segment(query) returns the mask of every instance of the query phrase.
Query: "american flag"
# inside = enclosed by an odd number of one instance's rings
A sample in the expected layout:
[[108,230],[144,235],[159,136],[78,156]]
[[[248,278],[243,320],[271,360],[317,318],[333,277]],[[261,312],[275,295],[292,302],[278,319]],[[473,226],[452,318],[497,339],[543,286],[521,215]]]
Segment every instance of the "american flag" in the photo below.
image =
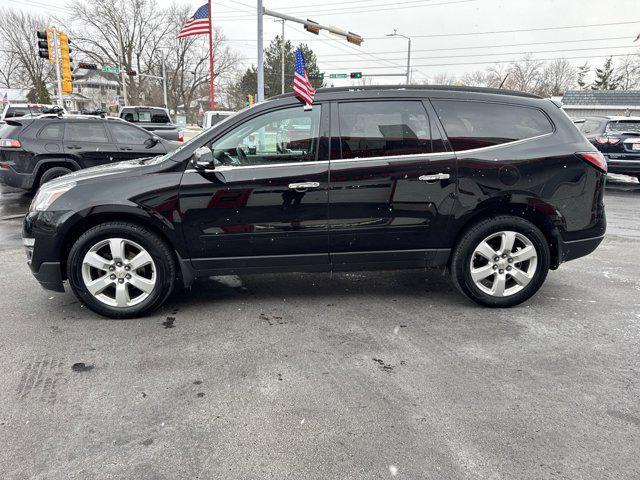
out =
[[303,54],[300,48],[297,48],[295,56],[295,62],[294,77],[293,90],[295,95],[309,105],[311,105],[314,99],[315,90],[312,86],[308,78]]
[[210,25],[208,4],[205,4],[198,8],[192,17],[187,21],[178,35],[177,38],[183,38],[189,36],[201,34],[210,34]]
[[8,97],[6,91],[2,99],[2,104],[6,106],[9,102]]

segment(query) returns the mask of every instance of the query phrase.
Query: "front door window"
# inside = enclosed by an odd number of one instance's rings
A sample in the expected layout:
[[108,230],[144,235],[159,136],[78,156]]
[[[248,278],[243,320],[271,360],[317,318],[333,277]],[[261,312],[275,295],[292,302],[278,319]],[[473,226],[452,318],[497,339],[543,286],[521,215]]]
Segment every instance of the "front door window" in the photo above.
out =
[[219,165],[236,166],[263,165],[269,165],[315,161],[317,156],[320,116],[320,106],[314,106],[313,110],[303,110],[300,106],[270,112],[245,122],[232,130],[210,146]]

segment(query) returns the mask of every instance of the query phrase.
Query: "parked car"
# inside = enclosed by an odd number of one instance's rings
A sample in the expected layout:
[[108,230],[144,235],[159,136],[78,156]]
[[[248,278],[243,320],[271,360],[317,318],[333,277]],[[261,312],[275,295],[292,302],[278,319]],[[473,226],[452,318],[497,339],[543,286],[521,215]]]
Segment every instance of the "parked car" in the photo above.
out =
[[22,117],[26,115],[38,115],[49,109],[54,109],[61,108],[62,112],[66,113],[64,108],[54,105],[26,103],[24,104],[14,104],[16,103],[6,105],[3,110],[2,115],[0,115],[0,121],[13,118]]
[[180,144],[162,139],[141,128],[127,123],[117,118],[105,118],[97,116],[41,115],[7,119],[5,124],[0,124],[0,183],[27,190],[35,189],[56,178],[84,168],[143,157],[149,157],[161,155],[176,149]]
[[618,116],[600,117],[596,116],[575,120],[576,125],[592,144],[604,155],[608,165],[608,172],[634,176],[640,181],[640,117],[622,117]]
[[142,106],[129,106],[121,108],[119,113],[119,117],[128,122],[133,123],[143,128],[164,139],[168,140],[184,142],[183,131],[179,127],[172,122],[169,112],[166,108]]
[[236,114],[236,112],[232,111],[223,111],[218,110],[214,111],[205,111],[203,116],[202,129],[208,129],[220,122]]
[[[137,317],[161,305],[177,284],[188,286],[197,278],[211,275],[303,271],[310,272],[448,267],[455,286],[475,302],[490,307],[507,307],[526,301],[541,287],[549,271],[562,263],[589,254],[600,244],[605,233],[604,189],[606,166],[602,154],[589,143],[557,105],[533,95],[492,89],[452,87],[379,87],[319,89],[311,111],[289,93],[263,102],[200,134],[180,149],[151,161],[132,161],[74,173],[44,186],[35,198],[24,223],[23,235],[31,270],[43,287],[61,292],[66,279],[79,299],[97,313],[111,317]],[[291,141],[286,134],[297,132]]]

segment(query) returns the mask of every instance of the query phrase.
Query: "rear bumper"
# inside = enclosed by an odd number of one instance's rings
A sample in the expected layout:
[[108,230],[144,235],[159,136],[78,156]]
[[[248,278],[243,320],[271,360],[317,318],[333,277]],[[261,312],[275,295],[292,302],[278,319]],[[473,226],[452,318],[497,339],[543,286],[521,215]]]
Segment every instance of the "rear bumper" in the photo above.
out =
[[616,156],[605,155],[607,162],[608,172],[611,173],[631,175],[640,175],[640,155],[624,155],[624,158],[620,158]]
[[604,239],[605,235],[602,235],[597,237],[582,239],[569,241],[565,241],[559,238],[558,246],[560,262],[561,263],[579,258],[590,254],[597,248]]
[[19,173],[14,170],[9,165],[9,168],[0,168],[0,183],[8,186],[23,189],[28,190],[32,188],[34,183],[34,174],[29,174]]

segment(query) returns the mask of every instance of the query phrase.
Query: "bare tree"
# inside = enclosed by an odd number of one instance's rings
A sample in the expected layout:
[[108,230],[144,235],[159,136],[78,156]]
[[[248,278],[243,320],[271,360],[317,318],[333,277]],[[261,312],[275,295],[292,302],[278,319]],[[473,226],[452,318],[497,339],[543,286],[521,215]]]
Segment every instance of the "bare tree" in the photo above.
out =
[[540,78],[540,85],[538,91],[536,92],[544,96],[558,96],[564,94],[565,91],[571,89],[576,85],[577,73],[576,69],[570,62],[563,58],[552,61],[544,65]]
[[30,89],[28,96],[30,100],[35,102],[50,103],[50,98],[47,89],[47,82],[53,79],[51,64],[38,56],[37,40],[35,32],[48,26],[48,19],[32,15],[19,10],[5,9],[0,9],[0,40],[4,50],[9,51],[10,58],[3,60],[3,69],[8,68],[2,75],[3,83],[10,83],[23,86]]
[[461,77],[461,82],[465,85],[469,86],[484,87],[488,87],[490,84],[490,77],[487,71],[477,70],[477,71],[466,73]]
[[434,75],[428,82],[434,85],[453,85],[458,83],[457,77],[454,75],[447,72],[442,72]]
[[621,88],[625,90],[631,89],[640,88],[640,55],[627,55],[620,60],[616,69],[616,73],[620,78],[621,84]]
[[0,42],[0,86],[8,88],[15,88],[25,86],[18,80],[21,76],[21,68],[20,57],[17,51],[11,50],[11,47]]
[[541,80],[543,62],[535,59],[529,54],[524,57],[519,61],[511,63],[508,70],[509,76],[509,88],[526,92],[534,93],[539,92]]

